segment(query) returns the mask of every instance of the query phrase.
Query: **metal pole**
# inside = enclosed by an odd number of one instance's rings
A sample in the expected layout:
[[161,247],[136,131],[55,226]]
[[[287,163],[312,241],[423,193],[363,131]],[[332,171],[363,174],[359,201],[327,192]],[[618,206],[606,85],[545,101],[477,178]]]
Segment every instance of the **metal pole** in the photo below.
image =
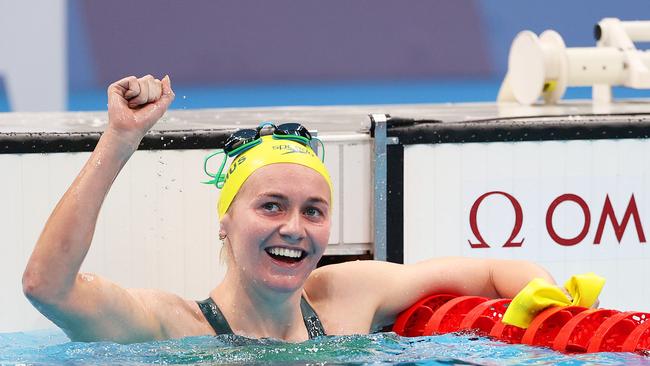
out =
[[383,114],[372,114],[370,116],[372,127],[371,127],[374,132],[374,221],[374,251],[373,255],[375,260],[387,261],[387,234],[386,230],[387,220],[387,206],[386,202],[387,182],[387,126],[387,115]]

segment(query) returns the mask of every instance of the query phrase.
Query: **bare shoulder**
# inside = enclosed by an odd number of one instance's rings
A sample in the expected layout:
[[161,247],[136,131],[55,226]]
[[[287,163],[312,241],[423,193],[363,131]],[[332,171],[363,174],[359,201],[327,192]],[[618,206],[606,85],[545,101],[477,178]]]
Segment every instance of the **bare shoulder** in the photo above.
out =
[[372,293],[381,282],[400,266],[395,264],[385,262],[370,260],[363,261],[354,261],[320,267],[312,272],[305,285],[305,289],[310,297],[315,301],[321,301],[333,297],[340,298],[339,296],[344,295],[347,299],[351,295],[360,296],[368,296],[368,293]]
[[328,334],[364,334],[375,328],[377,310],[382,300],[383,293],[381,289],[385,284],[384,276],[398,265],[384,262],[372,261],[355,261],[325,266],[314,270],[305,284],[305,292],[321,318]]
[[164,338],[179,338],[190,336],[214,334],[209,324],[203,315],[195,301],[185,299],[178,295],[160,290],[146,289],[129,289],[128,291],[157,319],[161,327],[160,331]]

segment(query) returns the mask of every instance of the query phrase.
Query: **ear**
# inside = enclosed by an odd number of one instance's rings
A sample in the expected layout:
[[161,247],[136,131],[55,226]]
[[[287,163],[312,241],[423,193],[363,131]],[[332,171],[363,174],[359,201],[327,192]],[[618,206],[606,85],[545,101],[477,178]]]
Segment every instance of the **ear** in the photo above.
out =
[[220,219],[219,224],[219,235],[220,239],[224,238],[226,237],[229,230],[230,222],[230,215],[227,213]]

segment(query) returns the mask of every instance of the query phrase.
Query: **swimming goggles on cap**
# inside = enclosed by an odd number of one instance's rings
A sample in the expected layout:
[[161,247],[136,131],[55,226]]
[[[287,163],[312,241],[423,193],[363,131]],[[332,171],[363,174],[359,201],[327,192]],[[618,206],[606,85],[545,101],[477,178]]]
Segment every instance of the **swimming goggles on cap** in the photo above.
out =
[[[298,123],[285,123],[278,125],[268,122],[264,122],[254,129],[241,129],[234,132],[227,140],[223,149],[217,150],[204,158],[204,172],[213,179],[201,183],[208,184],[214,184],[218,189],[222,188],[225,182],[226,174],[222,173],[228,158],[235,157],[256,146],[262,142],[261,136],[272,135],[274,139],[282,139],[294,141],[314,149],[311,145],[311,141],[318,141],[322,148],[321,161],[324,161],[324,146],[321,140],[312,136],[306,127]],[[221,154],[225,155],[217,173],[209,173],[207,166],[208,162],[211,158]]]

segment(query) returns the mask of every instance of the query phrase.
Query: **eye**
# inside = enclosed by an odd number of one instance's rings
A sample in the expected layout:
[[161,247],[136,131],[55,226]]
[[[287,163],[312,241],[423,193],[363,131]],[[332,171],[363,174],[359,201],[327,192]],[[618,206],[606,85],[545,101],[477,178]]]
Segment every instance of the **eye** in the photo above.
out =
[[319,209],[315,207],[308,207],[304,212],[305,215],[309,217],[314,217],[314,218],[323,216],[323,212]]
[[279,204],[275,202],[266,202],[261,206],[265,211],[272,212],[272,213],[279,212],[281,209]]

